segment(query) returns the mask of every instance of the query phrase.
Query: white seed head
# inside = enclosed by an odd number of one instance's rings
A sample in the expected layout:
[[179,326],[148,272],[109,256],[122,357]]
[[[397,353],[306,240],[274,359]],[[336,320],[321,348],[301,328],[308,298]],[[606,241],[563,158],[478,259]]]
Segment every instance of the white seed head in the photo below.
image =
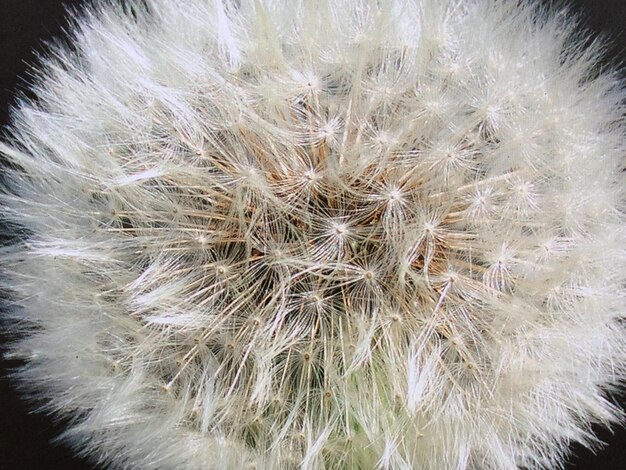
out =
[[10,353],[25,360],[18,376],[52,414],[71,418],[64,438],[82,453],[111,468],[164,469],[551,469],[559,466],[572,441],[592,445],[591,423],[615,423],[622,414],[603,394],[626,376],[624,173],[626,150],[623,86],[610,71],[596,74],[600,46],[585,49],[567,14],[548,13],[527,1],[459,0],[143,0],[124,6],[100,0],[75,22],[72,49],[60,47],[43,63],[35,100],[20,104],[0,152],[6,161],[0,204],[14,239],[1,253],[2,283],[12,300],[3,316],[18,334]]

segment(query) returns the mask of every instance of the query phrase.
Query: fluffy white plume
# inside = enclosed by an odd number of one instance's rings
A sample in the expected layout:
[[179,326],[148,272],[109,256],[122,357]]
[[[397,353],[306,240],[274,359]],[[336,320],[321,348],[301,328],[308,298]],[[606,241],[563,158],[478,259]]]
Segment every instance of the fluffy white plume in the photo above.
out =
[[63,437],[81,453],[113,468],[161,469],[552,469],[558,466],[572,441],[592,445],[591,423],[611,424],[622,416],[604,393],[626,375],[624,167],[626,151],[623,84],[610,72],[597,73],[601,46],[584,47],[567,12],[548,13],[526,1],[466,0],[148,0],[127,6],[101,0],[75,22],[72,47],[59,46],[43,64],[35,101],[22,103],[13,115],[11,135],[0,148],[7,163],[0,203],[15,240],[1,252],[2,283],[13,299],[5,318],[18,336],[10,351],[26,360],[16,377],[51,413],[72,418]]

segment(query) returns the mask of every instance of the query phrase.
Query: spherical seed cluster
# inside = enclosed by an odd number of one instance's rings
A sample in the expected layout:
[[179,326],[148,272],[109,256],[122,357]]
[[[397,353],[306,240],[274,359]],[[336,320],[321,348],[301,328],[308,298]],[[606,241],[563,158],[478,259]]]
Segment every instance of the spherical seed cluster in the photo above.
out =
[[35,102],[23,103],[14,114],[11,140],[0,147],[9,164],[2,201],[6,220],[18,235],[2,255],[3,285],[12,292],[14,306],[6,315],[20,335],[11,352],[27,361],[18,376],[51,412],[73,418],[64,437],[82,453],[116,468],[167,469],[449,469],[555,468],[571,441],[591,443],[590,422],[610,423],[620,414],[601,391],[625,376],[624,285],[624,90],[612,74],[594,75],[599,48],[581,49],[564,14],[548,14],[523,2],[431,0],[280,2],[276,1],[147,0],[130,8],[103,2],[78,20],[72,50],[60,47],[44,66]]

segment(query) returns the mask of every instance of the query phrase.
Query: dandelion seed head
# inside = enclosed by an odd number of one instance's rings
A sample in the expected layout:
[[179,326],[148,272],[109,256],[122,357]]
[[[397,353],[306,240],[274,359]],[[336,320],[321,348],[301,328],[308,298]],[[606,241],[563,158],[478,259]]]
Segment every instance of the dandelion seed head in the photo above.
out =
[[624,287],[624,155],[623,87],[610,73],[592,74],[601,50],[579,48],[574,30],[561,17],[524,2],[430,0],[282,2],[260,1],[149,0],[126,7],[101,1],[76,20],[73,50],[61,47],[42,66],[37,101],[25,102],[15,111],[9,139],[0,148],[8,163],[1,200],[6,224],[17,229],[17,239],[2,251],[3,284],[13,299],[5,316],[18,333],[12,352],[26,361],[18,376],[52,414],[73,417],[64,438],[80,452],[114,468],[168,469],[555,468],[572,442],[593,443],[589,423],[611,424],[622,415],[602,394],[625,376]]

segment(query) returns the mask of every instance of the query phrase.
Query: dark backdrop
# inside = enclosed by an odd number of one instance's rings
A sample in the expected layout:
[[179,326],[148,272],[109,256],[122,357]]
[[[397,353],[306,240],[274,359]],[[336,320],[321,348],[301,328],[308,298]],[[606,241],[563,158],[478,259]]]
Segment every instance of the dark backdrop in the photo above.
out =
[[[0,0],[0,126],[7,123],[9,105],[15,103],[16,92],[26,92],[29,80],[28,65],[36,61],[36,52],[45,50],[44,41],[61,35],[67,25],[64,7],[79,6],[87,0]],[[53,445],[49,442],[62,429],[47,417],[32,413],[11,387],[9,380],[3,377],[8,369],[16,364],[6,361],[0,361],[0,470],[85,470],[95,468],[84,460],[73,457],[66,447]],[[626,0],[562,0],[558,3],[569,5],[581,14],[584,25],[596,34],[604,34],[613,40],[609,55],[626,64]],[[626,429],[620,428],[613,433],[599,429],[599,436],[607,445],[595,454],[581,447],[574,447],[567,470],[620,470],[626,468]],[[626,395],[615,399],[626,408]],[[556,3],[550,0],[539,0],[545,3]]]

